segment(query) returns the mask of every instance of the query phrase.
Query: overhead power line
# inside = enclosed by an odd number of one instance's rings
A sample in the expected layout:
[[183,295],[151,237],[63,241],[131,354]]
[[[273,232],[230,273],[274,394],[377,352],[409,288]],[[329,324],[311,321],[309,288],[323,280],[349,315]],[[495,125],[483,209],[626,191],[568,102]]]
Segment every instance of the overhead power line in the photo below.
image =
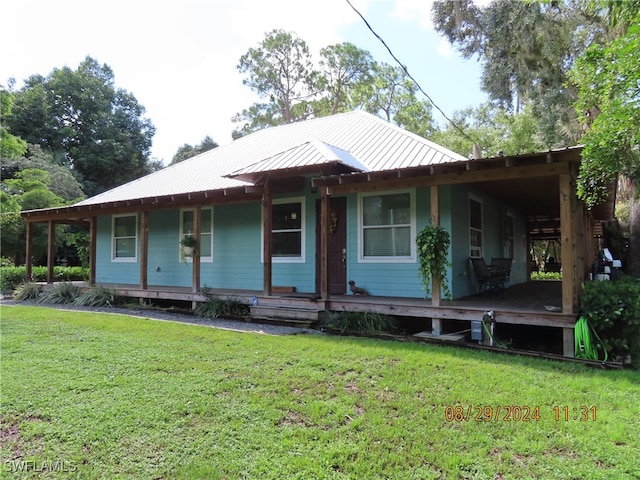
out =
[[[367,20],[353,4],[349,0],[345,0],[362,20],[371,32],[383,45],[391,56],[402,69],[405,73],[415,84],[419,90],[428,100],[452,126],[462,134],[466,138],[471,141],[477,146],[478,144],[474,139],[444,113],[444,112],[432,99],[421,86],[419,82],[410,74],[406,66],[398,59],[384,40],[379,34],[375,32]],[[474,152],[475,154],[475,147]]]

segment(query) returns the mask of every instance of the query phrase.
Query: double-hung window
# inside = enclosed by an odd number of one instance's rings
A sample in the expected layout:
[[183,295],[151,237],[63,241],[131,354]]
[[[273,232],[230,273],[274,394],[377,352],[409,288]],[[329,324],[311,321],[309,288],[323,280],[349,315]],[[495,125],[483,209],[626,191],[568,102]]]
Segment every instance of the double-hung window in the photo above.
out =
[[112,218],[112,261],[123,262],[133,262],[137,261],[137,215],[114,215]]
[[384,194],[361,194],[360,199],[360,261],[412,261],[415,257],[415,243],[414,200],[414,196],[412,191]]
[[482,249],[483,226],[482,217],[482,203],[478,200],[474,198],[469,198],[469,256],[473,258],[479,258],[483,256]]
[[[200,240],[198,247],[199,256],[201,262],[213,262],[213,208],[202,208],[200,211]],[[181,210],[181,224],[180,239],[194,234],[194,210]],[[191,257],[187,257],[188,262]]]
[[304,199],[281,199],[273,201],[272,208],[272,235],[271,239],[272,247],[272,258],[274,262],[293,262],[304,261],[305,254],[304,203]]

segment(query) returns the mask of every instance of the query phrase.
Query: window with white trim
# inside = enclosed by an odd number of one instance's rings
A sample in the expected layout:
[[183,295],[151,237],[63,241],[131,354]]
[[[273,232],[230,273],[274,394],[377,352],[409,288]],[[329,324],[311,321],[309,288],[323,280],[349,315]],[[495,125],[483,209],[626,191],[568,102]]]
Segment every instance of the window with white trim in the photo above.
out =
[[[213,208],[202,208],[200,211],[200,240],[198,246],[198,250],[201,262],[213,262]],[[180,237],[181,241],[185,236],[193,235],[194,231],[194,209],[185,210],[181,210],[181,224]],[[186,257],[187,262],[191,260],[191,257]]]
[[386,194],[361,194],[360,199],[360,260],[372,260],[381,261],[390,260],[394,261],[402,259],[409,260],[415,257],[415,247],[414,202],[413,191],[405,191]]
[[478,200],[473,198],[469,198],[469,256],[473,258],[479,258],[483,256],[482,249],[483,228],[482,215],[482,203]]
[[133,262],[137,261],[137,214],[131,215],[114,215],[112,218],[112,261],[127,262]]
[[272,208],[272,235],[271,239],[272,255],[273,262],[304,261],[305,253],[305,230],[304,199],[279,199],[273,201]]

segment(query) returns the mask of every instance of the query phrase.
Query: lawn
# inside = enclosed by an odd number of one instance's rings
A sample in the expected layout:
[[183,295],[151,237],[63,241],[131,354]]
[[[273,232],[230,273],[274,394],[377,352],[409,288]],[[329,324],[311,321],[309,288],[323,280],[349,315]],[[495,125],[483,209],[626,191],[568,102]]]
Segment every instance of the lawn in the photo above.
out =
[[424,344],[308,334],[277,336],[244,333],[117,315],[64,311],[42,307],[4,306],[1,313],[1,478],[297,479],[640,479],[640,372],[598,370],[577,365]]

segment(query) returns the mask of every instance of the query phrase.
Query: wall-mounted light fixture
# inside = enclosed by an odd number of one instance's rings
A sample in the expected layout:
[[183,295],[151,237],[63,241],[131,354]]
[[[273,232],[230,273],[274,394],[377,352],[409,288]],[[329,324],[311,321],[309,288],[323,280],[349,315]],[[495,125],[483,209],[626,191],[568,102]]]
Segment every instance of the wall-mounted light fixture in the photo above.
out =
[[310,192],[314,194],[317,193],[318,189],[318,187],[313,183],[314,179],[312,177],[309,181],[309,186]]

